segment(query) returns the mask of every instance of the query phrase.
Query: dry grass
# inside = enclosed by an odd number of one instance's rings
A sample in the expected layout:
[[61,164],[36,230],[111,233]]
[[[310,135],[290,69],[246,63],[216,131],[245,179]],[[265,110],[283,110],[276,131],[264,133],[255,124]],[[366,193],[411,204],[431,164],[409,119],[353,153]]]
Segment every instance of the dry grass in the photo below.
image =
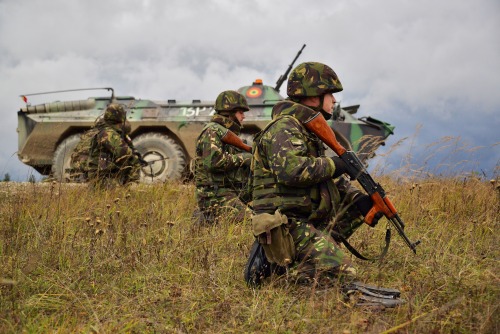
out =
[[[282,279],[273,280],[258,290],[248,289],[243,280],[243,270],[253,238],[248,223],[237,225],[225,220],[212,227],[196,227],[190,217],[195,206],[193,186],[175,183],[151,186],[142,185],[126,190],[94,192],[81,185],[2,183],[0,194],[0,333],[88,332],[101,333],[249,333],[500,333],[499,312],[500,290],[499,249],[500,195],[498,183],[471,177],[428,177],[418,181],[385,176],[377,178],[385,187],[406,223],[408,237],[421,240],[416,257],[396,235],[388,254],[382,262],[368,263],[354,259],[363,281],[400,289],[407,304],[395,309],[380,310],[354,307],[345,301],[337,287],[325,288],[292,285]],[[385,224],[381,223],[374,229],[364,226],[351,238],[361,251],[374,255],[382,244]]]

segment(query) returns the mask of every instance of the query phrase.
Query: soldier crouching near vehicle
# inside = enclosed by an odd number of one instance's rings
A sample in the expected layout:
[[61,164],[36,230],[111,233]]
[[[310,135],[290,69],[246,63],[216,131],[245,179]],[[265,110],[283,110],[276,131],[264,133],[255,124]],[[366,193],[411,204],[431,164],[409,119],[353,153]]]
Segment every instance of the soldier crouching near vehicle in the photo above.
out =
[[[316,282],[325,283],[340,281],[350,281],[356,277],[356,270],[332,236],[332,232],[338,233],[347,239],[363,222],[363,217],[373,205],[371,198],[356,188],[342,175],[346,170],[345,163],[338,157],[332,158],[325,156],[325,147],[316,134],[306,128],[304,124],[320,112],[327,119],[331,118],[335,101],[333,93],[343,91],[342,86],[335,72],[329,67],[320,63],[311,62],[298,65],[292,72],[288,80],[287,92],[289,99],[276,104],[272,110],[273,118],[267,127],[255,137],[253,152],[253,208],[255,213],[252,218],[253,233],[262,246],[268,260],[276,265],[288,268],[293,277],[300,283]],[[250,277],[256,273],[249,269],[249,277],[245,277],[249,283],[259,283],[260,277]]]
[[127,139],[127,132],[130,132],[130,126],[126,120],[126,112],[123,106],[119,104],[113,103],[106,108],[102,123],[98,122],[96,126],[98,131],[92,138],[89,151],[88,168],[88,177],[91,187],[109,189],[119,185],[125,185],[139,181],[141,164],[138,157],[134,152],[133,146]]
[[251,215],[251,211],[247,204],[251,198],[246,183],[249,179],[250,171],[251,154],[224,142],[223,139],[229,130],[235,134],[239,135],[245,117],[244,113],[249,110],[245,97],[235,91],[224,91],[218,95],[215,104],[216,113],[202,131],[197,140],[196,145],[195,172],[196,196],[198,207],[193,216],[198,223],[212,224],[216,222],[218,218],[223,217],[238,222]]
[[80,137],[80,140],[76,146],[71,156],[70,171],[70,177],[72,181],[79,182],[88,182],[88,174],[89,170],[88,165],[90,153],[90,147],[93,139],[96,134],[99,133],[100,129],[105,125],[101,115],[96,121],[92,128],[83,133]]

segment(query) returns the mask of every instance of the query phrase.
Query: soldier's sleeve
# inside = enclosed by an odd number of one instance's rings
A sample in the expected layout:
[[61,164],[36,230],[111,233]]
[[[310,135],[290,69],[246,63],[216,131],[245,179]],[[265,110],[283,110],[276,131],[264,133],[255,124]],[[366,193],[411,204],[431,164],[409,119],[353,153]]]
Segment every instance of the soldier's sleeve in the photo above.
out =
[[345,200],[346,203],[350,203],[358,194],[362,194],[363,192],[352,184],[345,176],[342,176],[335,180],[335,184],[337,187],[341,196],[342,200],[346,199]]
[[335,184],[339,192],[340,196],[340,202],[347,204],[349,212],[351,216],[363,217],[363,214],[359,210],[358,205],[351,205],[354,199],[360,194],[365,194],[361,190],[354,186],[345,176],[341,176],[335,180]]
[[114,162],[119,165],[125,163],[128,159],[133,157],[133,153],[132,150],[126,142],[118,132],[111,130],[106,131],[107,139],[103,143],[103,145],[107,151],[111,154],[114,159]]
[[198,142],[198,148],[201,153],[201,160],[203,167],[212,172],[219,172],[233,170],[242,166],[247,158],[243,153],[238,153],[234,154],[223,149],[225,145],[221,139],[223,137],[224,133],[215,128],[208,128]]
[[252,154],[248,152],[241,152],[243,153],[238,153],[239,157],[240,155],[242,159],[242,161],[241,165],[243,166],[250,167],[252,156]]
[[283,119],[275,123],[267,132],[264,136],[267,148],[267,155],[270,167],[278,182],[291,186],[304,187],[319,183],[332,178],[335,168],[333,160],[327,157],[316,157],[312,156],[307,147],[305,133],[299,124],[291,120]]

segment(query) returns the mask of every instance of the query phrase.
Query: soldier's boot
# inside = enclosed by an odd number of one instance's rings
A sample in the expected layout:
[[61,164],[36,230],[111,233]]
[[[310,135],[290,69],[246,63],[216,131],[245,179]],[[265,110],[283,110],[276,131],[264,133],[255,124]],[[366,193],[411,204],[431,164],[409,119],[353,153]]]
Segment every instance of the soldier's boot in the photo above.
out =
[[245,267],[244,278],[247,284],[251,287],[257,287],[261,285],[263,280],[271,275],[272,270],[271,265],[267,259],[265,255],[264,250],[261,244],[256,239],[253,244],[251,249],[249,258]]
[[400,298],[400,291],[396,289],[379,287],[355,281],[348,284],[343,287],[343,291],[348,300],[354,300],[356,306],[381,307],[385,307],[392,308],[404,304],[406,301]]

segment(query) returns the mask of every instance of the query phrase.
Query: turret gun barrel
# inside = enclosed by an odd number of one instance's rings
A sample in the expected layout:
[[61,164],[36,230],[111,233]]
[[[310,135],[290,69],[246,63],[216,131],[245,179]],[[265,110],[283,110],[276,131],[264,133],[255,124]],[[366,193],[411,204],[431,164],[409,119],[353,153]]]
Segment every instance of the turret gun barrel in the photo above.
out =
[[286,79],[287,79],[288,75],[292,69],[293,65],[300,55],[302,51],[306,46],[306,44],[304,44],[301,49],[300,49],[290,65],[289,66],[285,73],[279,77],[278,81],[276,83],[276,87],[274,88],[276,92],[279,92],[281,86]]

